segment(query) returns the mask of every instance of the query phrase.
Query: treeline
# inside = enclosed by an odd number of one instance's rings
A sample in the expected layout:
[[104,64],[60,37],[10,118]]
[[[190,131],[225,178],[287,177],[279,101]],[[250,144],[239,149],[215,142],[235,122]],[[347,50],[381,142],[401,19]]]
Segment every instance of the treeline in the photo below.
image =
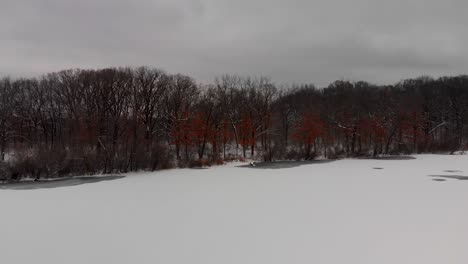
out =
[[267,78],[248,78],[226,75],[215,80],[213,84],[201,85],[186,75],[169,74],[157,69],[141,67],[137,68],[110,68],[98,70],[68,70],[50,74],[37,78],[0,80],[0,150],[2,163],[0,177],[5,180],[17,180],[23,178],[59,177],[82,174],[108,173],[207,165],[240,158],[251,158],[269,161],[277,159],[312,159],[317,157],[334,158],[349,156],[367,156],[383,154],[431,152],[465,150],[468,137],[468,76],[446,77],[435,80],[427,77],[406,80],[393,85],[379,86],[364,82],[337,81],[324,88],[319,89],[312,85],[304,85],[279,88]]

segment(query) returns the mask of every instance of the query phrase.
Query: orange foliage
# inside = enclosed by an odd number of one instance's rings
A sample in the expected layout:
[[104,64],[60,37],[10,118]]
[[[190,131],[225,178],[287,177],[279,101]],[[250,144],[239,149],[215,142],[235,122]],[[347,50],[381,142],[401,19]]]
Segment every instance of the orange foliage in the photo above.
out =
[[237,142],[243,146],[249,146],[255,143],[254,133],[254,129],[252,119],[248,116],[244,116],[238,127],[239,129],[239,142]]
[[320,118],[318,114],[312,113],[303,113],[301,120],[295,127],[295,131],[291,134],[293,138],[307,145],[310,145],[314,143],[316,139],[322,136],[325,128],[325,124]]

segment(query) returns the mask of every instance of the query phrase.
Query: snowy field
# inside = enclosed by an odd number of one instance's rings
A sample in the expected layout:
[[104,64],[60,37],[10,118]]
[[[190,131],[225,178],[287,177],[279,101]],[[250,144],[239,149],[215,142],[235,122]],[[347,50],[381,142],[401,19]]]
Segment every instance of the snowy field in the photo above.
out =
[[331,162],[300,163],[283,163],[272,166],[242,167],[240,163],[206,169],[173,170],[154,173],[130,174],[126,177],[85,184],[73,182],[67,187],[22,190],[0,189],[0,263],[69,264],[152,264],[156,263],[205,264],[286,264],[297,263],[320,264],[326,263],[347,264],[468,264],[468,168],[468,155],[416,155],[414,160],[407,157],[383,160],[343,160]]

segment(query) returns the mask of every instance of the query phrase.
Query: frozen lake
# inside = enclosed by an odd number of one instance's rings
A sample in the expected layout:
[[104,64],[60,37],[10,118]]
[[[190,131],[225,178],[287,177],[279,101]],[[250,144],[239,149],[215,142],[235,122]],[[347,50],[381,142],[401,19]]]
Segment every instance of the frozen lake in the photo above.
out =
[[416,155],[411,157],[402,157],[383,159],[350,159],[327,162],[285,162],[252,167],[237,163],[206,169],[180,169],[151,173],[141,173],[101,180],[74,180],[37,186],[19,185],[2,186],[0,190],[0,242],[1,262],[10,264],[21,263],[68,264],[98,263],[121,264],[135,263],[246,264],[304,263],[369,264],[464,264],[468,263],[468,180],[468,155]]

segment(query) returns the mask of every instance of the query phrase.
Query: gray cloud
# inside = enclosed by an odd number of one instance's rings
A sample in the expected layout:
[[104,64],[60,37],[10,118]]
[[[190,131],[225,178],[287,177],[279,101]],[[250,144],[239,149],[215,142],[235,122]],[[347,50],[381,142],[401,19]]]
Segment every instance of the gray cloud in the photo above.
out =
[[225,73],[268,75],[276,82],[313,82],[320,85],[324,85],[336,79],[363,79],[380,83],[396,82],[403,78],[426,74],[435,76],[459,74],[468,72],[468,18],[465,13],[468,8],[468,2],[453,0],[442,1],[432,0],[395,0],[391,1],[375,0],[293,0],[289,1],[269,0],[131,0],[3,0],[0,11],[0,73],[14,75],[35,75],[64,68],[149,65],[163,68],[168,71],[190,74],[200,81],[208,82],[218,75]]

